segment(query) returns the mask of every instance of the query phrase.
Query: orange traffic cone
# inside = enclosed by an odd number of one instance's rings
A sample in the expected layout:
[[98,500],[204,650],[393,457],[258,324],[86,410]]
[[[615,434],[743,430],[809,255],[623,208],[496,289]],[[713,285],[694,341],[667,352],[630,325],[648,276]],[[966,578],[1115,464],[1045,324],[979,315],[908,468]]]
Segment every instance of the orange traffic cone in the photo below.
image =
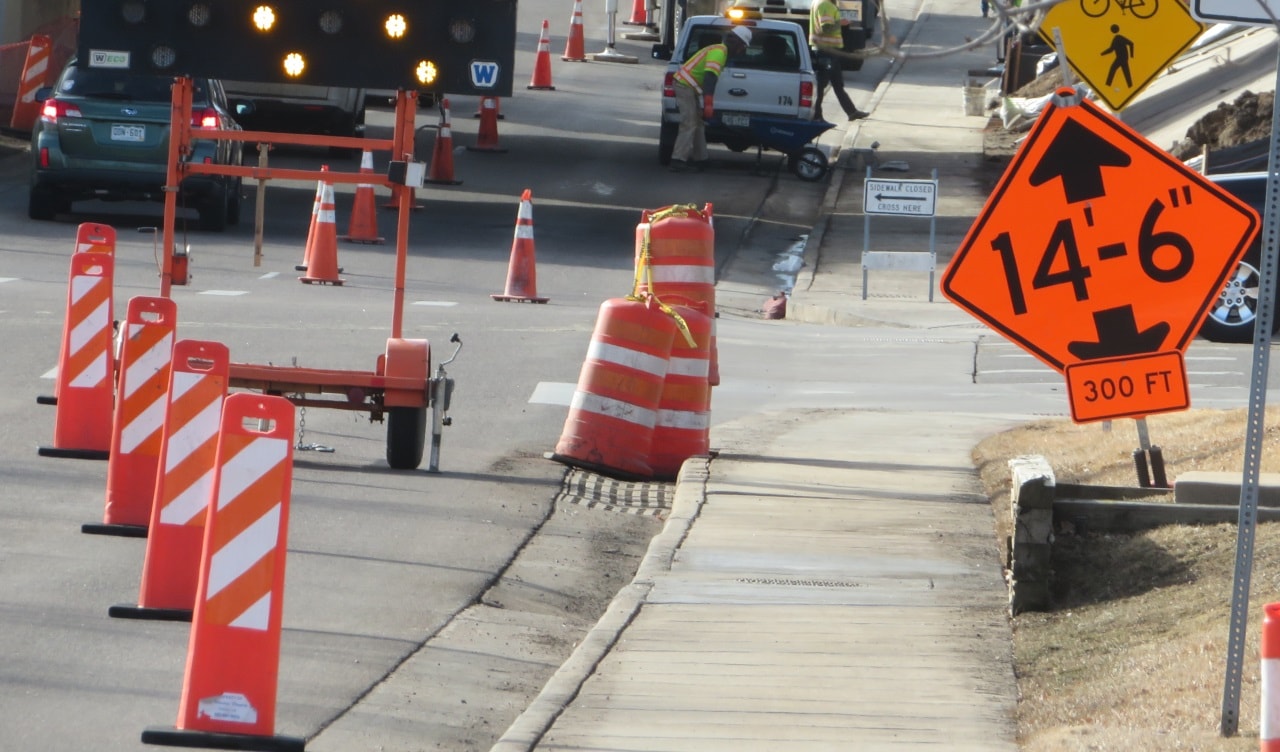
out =
[[340,272],[337,262],[337,238],[336,234],[333,186],[324,182],[320,209],[316,216],[316,231],[313,237],[309,239],[306,255],[308,263],[306,276],[300,277],[300,281],[307,284],[325,284],[342,285],[345,281],[338,276]]
[[83,533],[146,537],[160,464],[161,435],[176,333],[176,305],[170,298],[138,296],[129,300],[123,333],[117,387],[118,401],[113,417],[111,449],[108,460],[105,510],[102,524],[86,524],[81,527]]
[[[374,190],[372,184],[360,183],[357,188],[347,234],[340,237],[343,241],[376,244],[381,244],[385,242],[383,237],[378,236]],[[360,174],[373,174],[372,154],[368,151],[363,151]]]
[[531,191],[526,188],[522,195],[510,257],[506,284],[504,294],[491,294],[493,300],[540,303],[546,303],[548,298],[536,296],[536,262],[532,212]]
[[285,397],[238,393],[225,399],[218,435],[212,495],[204,531],[202,554],[177,722],[174,728],[147,728],[141,735],[142,743],[184,747],[217,747],[227,749],[304,750],[306,740],[274,736],[278,685],[293,454],[294,407]]
[[229,351],[225,344],[210,341],[180,340],[175,345],[161,440],[160,465],[152,507],[137,605],[119,605],[108,608],[109,617],[177,621],[190,621],[195,600],[205,522],[212,491],[220,418],[229,380]]
[[575,0],[572,13],[570,30],[562,60],[574,62],[586,61],[581,0]]
[[646,0],[634,0],[632,14],[629,20],[625,22],[628,25],[648,26]]
[[12,129],[29,133],[33,128],[42,106],[35,98],[36,91],[47,84],[50,72],[50,58],[53,46],[51,37],[41,34],[34,34],[30,40],[17,96],[10,123]]
[[441,102],[441,119],[437,135],[434,144],[427,180],[428,183],[457,185],[462,181],[454,179],[453,147],[449,100],[445,97]]
[[[496,97],[492,97],[494,114],[492,115],[498,120],[505,120],[505,116],[502,112],[500,98]],[[473,115],[473,118],[478,119],[484,117],[485,109],[485,103],[486,97],[481,97],[477,102],[477,109]]]
[[504,148],[499,146],[497,123],[497,97],[485,97],[481,102],[482,114],[476,145],[467,147],[471,151],[502,153],[508,151]]
[[[323,197],[324,179],[318,181],[308,233],[307,241],[304,250],[304,255],[303,262],[295,267],[296,271],[307,271],[310,258],[310,254],[313,243],[316,230],[317,218],[320,211],[321,203]],[[321,172],[328,172],[328,165],[321,165]]]
[[552,83],[549,35],[549,21],[544,19],[542,23],[541,32],[536,55],[534,71],[528,89],[549,90],[556,89]]

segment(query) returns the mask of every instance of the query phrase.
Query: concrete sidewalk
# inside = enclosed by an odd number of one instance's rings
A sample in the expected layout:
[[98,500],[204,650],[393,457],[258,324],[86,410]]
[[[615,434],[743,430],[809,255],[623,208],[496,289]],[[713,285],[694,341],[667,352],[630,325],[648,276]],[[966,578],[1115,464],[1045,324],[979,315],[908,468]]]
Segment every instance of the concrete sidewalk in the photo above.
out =
[[[802,415],[760,416],[760,431],[713,434],[714,460],[687,462],[678,484],[673,514],[632,582],[533,703],[493,747],[494,752],[569,750],[765,750],[939,749],[1016,750],[1015,691],[1005,588],[989,505],[975,478],[969,451],[980,438],[1000,428],[1003,419],[956,415],[811,411]],[[965,116],[961,85],[968,70],[993,64],[989,45],[978,51],[895,64],[870,101],[872,117],[832,132],[845,156],[835,168],[820,222],[809,237],[806,264],[789,303],[788,318],[823,323],[923,328],[973,325],[973,320],[937,295],[929,301],[930,276],[920,272],[875,272],[867,301],[860,296],[862,150],[879,141],[877,160],[906,162],[907,171],[877,172],[877,177],[927,178],[938,170],[938,248],[955,249],[989,189],[972,178],[982,167],[982,117]],[[956,46],[980,32],[985,23],[968,0],[930,1],[905,42],[919,49]],[[928,236],[928,225],[914,219],[882,223],[875,247],[916,243]],[[921,451],[921,435],[929,436],[929,452]]]

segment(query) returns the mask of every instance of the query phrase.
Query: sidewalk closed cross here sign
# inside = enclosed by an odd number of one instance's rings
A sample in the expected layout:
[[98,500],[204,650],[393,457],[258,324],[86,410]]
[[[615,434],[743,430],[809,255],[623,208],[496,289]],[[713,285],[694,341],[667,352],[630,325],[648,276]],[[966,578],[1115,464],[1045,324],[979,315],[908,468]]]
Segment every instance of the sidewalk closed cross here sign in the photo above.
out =
[[1039,117],[942,276],[942,294],[1059,372],[1081,362],[1168,352],[1184,353],[1220,290],[1257,233],[1261,221],[1253,209],[1157,147],[1091,102],[1076,100],[1071,89],[1060,89]]
[[864,184],[864,213],[926,217],[931,217],[935,214],[937,182],[933,180],[888,180],[867,178]]

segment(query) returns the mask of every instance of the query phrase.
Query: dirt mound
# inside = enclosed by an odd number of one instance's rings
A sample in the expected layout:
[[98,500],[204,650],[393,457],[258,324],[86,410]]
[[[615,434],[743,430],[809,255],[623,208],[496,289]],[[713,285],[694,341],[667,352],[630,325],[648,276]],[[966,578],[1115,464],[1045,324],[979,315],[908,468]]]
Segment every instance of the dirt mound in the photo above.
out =
[[1170,151],[1174,156],[1183,160],[1196,156],[1206,147],[1212,152],[1217,150],[1269,139],[1271,134],[1274,91],[1258,93],[1245,91],[1232,103],[1223,102],[1191,126],[1183,139]]

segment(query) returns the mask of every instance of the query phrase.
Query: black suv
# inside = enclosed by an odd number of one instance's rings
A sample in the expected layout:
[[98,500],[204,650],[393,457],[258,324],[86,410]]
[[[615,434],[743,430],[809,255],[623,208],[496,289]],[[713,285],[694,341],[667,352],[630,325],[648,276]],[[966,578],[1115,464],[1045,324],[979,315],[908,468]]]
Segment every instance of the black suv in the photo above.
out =
[[[1249,249],[1212,306],[1200,330],[1200,336],[1215,342],[1248,343],[1253,341],[1260,283],[1260,234]],[[1212,174],[1207,177],[1263,214],[1268,176],[1266,172]],[[1280,317],[1274,317],[1275,330],[1280,330]]]
[[[50,220],[70,210],[71,201],[86,199],[121,200],[162,200],[168,162],[172,77],[131,73],[120,69],[80,67],[73,59],[60,75],[54,87],[42,88],[36,95],[44,106],[32,133],[32,164],[28,212],[31,219]],[[201,230],[220,231],[240,218],[241,182],[238,177],[198,175],[184,179],[178,205],[197,209]],[[193,78],[193,127],[238,129],[220,81]],[[239,165],[242,151],[241,142],[195,140],[190,161]]]

